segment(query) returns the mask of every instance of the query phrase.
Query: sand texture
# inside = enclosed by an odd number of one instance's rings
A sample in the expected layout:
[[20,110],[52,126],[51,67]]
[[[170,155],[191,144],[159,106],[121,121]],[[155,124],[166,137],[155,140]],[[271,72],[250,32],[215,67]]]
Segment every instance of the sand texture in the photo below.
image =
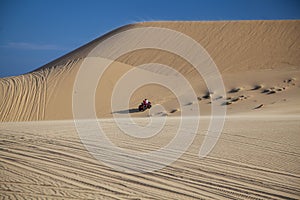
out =
[[[124,26],[109,33],[32,72],[20,76],[0,78],[0,199],[180,199],[300,199],[300,58],[300,20],[278,21],[228,21],[206,22],[147,22]],[[89,81],[94,80],[97,74],[90,74],[78,88],[76,84],[83,65],[99,71],[104,70],[104,64],[124,47],[129,48],[144,41],[138,41],[140,35],[130,32],[136,28],[143,31],[143,35],[156,41],[156,45],[167,44],[172,38],[156,37],[144,28],[153,27],[161,28],[159,34],[163,34],[165,28],[183,33],[202,45],[217,66],[224,83],[224,94],[207,86],[204,79],[186,59],[164,50],[148,48],[135,50],[116,58],[103,73],[95,88],[93,101],[80,107],[79,111],[85,112],[91,108],[95,110],[94,114],[87,113],[78,121],[96,117],[107,137],[117,146],[132,152],[146,153],[162,148],[174,138],[181,123],[181,114],[187,114],[187,126],[182,130],[188,132],[193,125],[194,111],[199,109],[201,114],[199,126],[191,145],[178,159],[161,169],[146,173],[129,173],[117,170],[94,158],[86,149],[94,148],[100,156],[111,161],[115,166],[121,166],[127,161],[120,155],[110,157],[115,153],[96,147],[103,141],[90,141],[85,147],[76,129],[76,125],[73,119],[74,97],[81,95],[83,99],[88,98]],[[212,151],[204,158],[199,157],[199,149],[209,134],[210,116],[214,102],[228,111],[222,133]],[[114,115],[125,119],[129,113],[134,123],[145,126],[153,119],[167,119],[159,134],[146,138],[136,138],[122,132],[113,119]],[[116,94],[121,102],[129,92],[130,84],[151,79],[154,83],[139,87],[129,95],[128,105],[117,105],[112,108],[114,89],[118,84],[126,88]],[[177,83],[180,77],[178,73],[188,81],[197,98],[193,99],[184,98],[181,103],[177,98],[188,93],[187,86],[183,84],[176,84],[176,93],[154,82]],[[152,103],[153,109],[138,113],[137,107],[142,99],[147,97]],[[197,59],[192,47],[180,42],[175,48]],[[137,43],[117,37],[119,33],[130,33],[130,37],[137,39]],[[124,84],[118,82],[129,72],[135,75]],[[174,156],[180,150],[173,148],[161,160]],[[94,131],[94,127],[86,125],[83,131],[87,136]],[[201,66],[210,66],[211,62],[204,60]],[[100,53],[104,60],[90,56]],[[147,164],[154,167],[160,163],[150,162]],[[146,67],[146,63],[160,63],[156,64]],[[153,130],[159,129],[152,123]]]
[[[73,121],[59,121],[12,123],[1,124],[1,128],[1,197],[15,199],[25,198],[72,199],[208,199],[298,199],[300,194],[299,143],[299,118],[269,118],[258,119],[245,117],[228,119],[221,137],[213,151],[205,159],[198,159],[198,151],[203,139],[208,121],[204,119],[193,143],[185,154],[171,165],[155,172],[140,174],[130,174],[117,171],[96,160],[87,152],[79,139],[75,129]],[[117,127],[113,126],[112,120],[105,121],[103,126],[104,130],[110,130],[108,136],[121,147],[140,151],[152,150],[160,147],[166,143],[176,130],[179,119],[172,117],[168,119],[170,125],[158,139],[153,138],[142,142],[126,137]],[[140,123],[147,119],[137,119]]]

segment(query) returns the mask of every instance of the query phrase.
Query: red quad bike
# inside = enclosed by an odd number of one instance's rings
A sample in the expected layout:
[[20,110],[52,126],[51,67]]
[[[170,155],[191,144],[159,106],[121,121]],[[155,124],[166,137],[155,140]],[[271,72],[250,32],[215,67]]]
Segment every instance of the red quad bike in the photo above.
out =
[[138,108],[140,112],[141,111],[145,111],[146,109],[150,109],[152,105],[151,106],[151,102],[148,102],[148,104],[141,103]]

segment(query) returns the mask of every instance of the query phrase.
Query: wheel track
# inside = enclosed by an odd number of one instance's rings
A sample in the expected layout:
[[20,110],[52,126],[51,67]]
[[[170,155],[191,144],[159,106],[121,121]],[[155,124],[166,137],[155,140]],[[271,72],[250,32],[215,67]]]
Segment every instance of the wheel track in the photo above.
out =
[[[74,190],[75,193],[84,195],[91,192],[99,194],[103,192],[108,197],[115,197],[116,195],[122,199],[126,199],[132,197],[142,197],[148,199],[168,199],[172,198],[189,199],[197,199],[201,198],[210,199],[220,199],[224,198],[237,199],[298,199],[300,191],[297,185],[300,175],[270,169],[238,162],[212,157],[208,157],[203,160],[198,160],[194,152],[187,152],[178,160],[170,166],[156,172],[144,174],[128,174],[115,171],[93,159],[85,150],[69,122],[62,122],[58,123],[54,133],[49,132],[48,129],[55,122],[35,123],[43,126],[32,125],[32,123],[24,123],[17,126],[14,123],[8,124],[0,128],[1,147],[0,152],[1,162],[5,166],[0,168],[0,172],[4,170],[8,171],[13,168],[11,173],[15,173],[16,178],[22,176],[18,171],[28,172],[28,174],[38,174],[45,179],[50,179],[60,181],[72,187],[65,192]],[[57,186],[50,184],[49,190],[61,191]],[[31,181],[34,185],[39,181],[34,176]],[[5,184],[12,185],[15,183],[13,179]],[[280,183],[281,180],[288,179],[288,183]],[[26,126],[31,127],[31,130],[26,128]],[[42,131],[40,134],[38,130]]]

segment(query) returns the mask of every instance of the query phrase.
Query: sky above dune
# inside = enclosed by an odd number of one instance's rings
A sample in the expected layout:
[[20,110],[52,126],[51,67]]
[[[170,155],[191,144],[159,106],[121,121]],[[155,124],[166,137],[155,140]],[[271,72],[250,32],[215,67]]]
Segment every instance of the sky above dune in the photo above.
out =
[[0,0],[0,77],[4,77],[22,74],[33,70],[63,55],[108,32],[123,25],[142,21],[167,20],[236,20],[263,20],[286,19],[300,19],[300,1],[296,0],[254,0],[250,1],[234,0],[212,0],[208,1],[196,0],[177,1],[165,0],[153,0],[149,1],[133,0],[128,1],[118,0],[101,1],[95,0],[45,0],[41,1],[37,0]]

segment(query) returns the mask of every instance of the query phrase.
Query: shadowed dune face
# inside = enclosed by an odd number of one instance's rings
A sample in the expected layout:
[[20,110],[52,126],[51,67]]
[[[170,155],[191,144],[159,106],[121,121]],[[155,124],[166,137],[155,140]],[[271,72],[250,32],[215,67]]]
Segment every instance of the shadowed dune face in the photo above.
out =
[[[175,30],[188,35],[204,47],[217,65],[222,75],[227,92],[227,97],[215,97],[222,99],[225,106],[227,105],[229,113],[253,113],[253,108],[256,114],[260,112],[299,113],[297,106],[299,101],[300,57],[300,21],[231,21],[209,22],[147,22],[126,26],[116,30],[44,66],[33,72],[19,76],[0,79],[0,121],[26,121],[72,119],[72,98],[74,82],[81,63],[91,50],[107,38],[122,31],[138,27],[161,27]],[[143,49],[126,54],[118,58],[109,68],[99,82],[95,96],[97,117],[112,117],[111,100],[112,90],[121,76],[133,68],[140,68],[143,75],[135,78],[163,76],[167,79],[175,79],[174,75],[157,67],[150,69],[143,69],[140,65],[148,63],[160,63],[171,67],[179,72],[189,81],[198,97],[198,103],[202,114],[210,114],[210,104],[213,99],[203,98],[208,90],[202,78],[186,60],[171,53],[153,49]],[[128,107],[121,110],[135,110],[142,97],[147,97],[155,104],[160,104],[164,106],[168,115],[179,115],[181,110],[175,98],[164,89],[149,85],[147,90],[140,90],[131,97]],[[133,116],[146,116],[150,113],[129,112]],[[269,89],[268,95],[262,92]],[[254,109],[261,105],[265,105],[258,109]]]

